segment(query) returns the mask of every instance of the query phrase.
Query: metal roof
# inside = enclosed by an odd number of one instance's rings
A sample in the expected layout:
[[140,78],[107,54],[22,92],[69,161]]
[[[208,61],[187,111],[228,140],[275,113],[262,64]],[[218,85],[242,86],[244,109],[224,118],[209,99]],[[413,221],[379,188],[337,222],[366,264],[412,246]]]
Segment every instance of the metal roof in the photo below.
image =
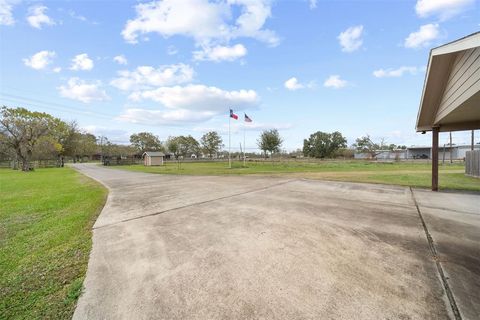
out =
[[[439,131],[447,131],[480,129],[480,81],[475,81],[479,71],[467,68],[478,68],[478,64],[480,60],[474,60],[471,66],[462,65],[461,69],[456,63],[467,50],[474,51],[480,48],[480,31],[431,50],[419,109],[417,117],[416,131],[430,131],[434,127],[439,127]],[[454,88],[454,93],[461,95],[460,99],[456,99],[456,103],[448,107],[439,108],[443,99],[450,99],[452,94],[450,91],[445,97],[447,85]],[[449,82],[449,81],[459,75],[465,75],[470,81],[460,88],[460,84],[455,87],[457,80]],[[454,70],[457,74],[452,73]]]
[[156,152],[149,151],[145,152],[141,155],[143,156],[147,155],[151,157],[163,157],[166,155],[162,152]]

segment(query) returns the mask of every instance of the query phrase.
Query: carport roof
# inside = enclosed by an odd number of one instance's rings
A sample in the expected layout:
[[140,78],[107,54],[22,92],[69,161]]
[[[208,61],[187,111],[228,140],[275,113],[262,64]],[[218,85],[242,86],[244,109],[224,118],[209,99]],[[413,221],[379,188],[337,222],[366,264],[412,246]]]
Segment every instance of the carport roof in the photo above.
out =
[[456,57],[463,51],[480,47],[480,32],[478,32],[431,50],[423,90],[421,101],[417,117],[416,131],[431,131],[433,127],[438,127],[440,131],[448,131],[480,129],[480,82],[475,83],[465,91],[468,95],[468,98],[452,110],[445,114],[445,109],[439,118],[439,106],[444,94]]

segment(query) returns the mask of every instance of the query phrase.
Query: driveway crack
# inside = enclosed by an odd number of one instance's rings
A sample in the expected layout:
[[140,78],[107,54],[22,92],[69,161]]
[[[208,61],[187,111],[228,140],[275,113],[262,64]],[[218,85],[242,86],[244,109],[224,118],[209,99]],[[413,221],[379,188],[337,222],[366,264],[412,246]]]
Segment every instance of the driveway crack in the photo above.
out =
[[100,229],[131,221],[142,219],[148,217],[154,216],[177,210],[195,206],[213,202],[226,199],[244,195],[247,194],[258,192],[270,189],[279,186],[287,184],[299,180],[297,179],[292,179],[290,180],[281,182],[271,185],[264,187],[242,192],[224,196],[216,198],[189,204],[156,212],[121,220],[113,223],[107,224],[91,228],[94,230]]
[[416,208],[424,230],[433,259],[434,260],[439,274],[453,313],[456,320],[462,320],[462,318],[459,310],[454,296],[449,285],[439,258],[438,253],[435,246],[433,238],[430,233],[424,219],[413,191],[411,187],[409,187],[412,199],[414,203]]

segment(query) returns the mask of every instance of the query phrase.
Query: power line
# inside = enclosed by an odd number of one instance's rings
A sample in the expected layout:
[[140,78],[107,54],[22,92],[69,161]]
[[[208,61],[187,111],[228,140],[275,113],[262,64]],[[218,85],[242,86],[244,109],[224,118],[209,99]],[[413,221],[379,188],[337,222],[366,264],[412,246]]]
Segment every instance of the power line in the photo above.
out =
[[[36,99],[23,97],[10,94],[2,94],[2,98],[7,97],[5,98],[15,103],[19,103],[14,100],[21,101],[19,102],[23,103],[35,105],[36,104],[45,109],[49,109],[59,111],[70,112],[79,114],[84,115],[95,115],[110,119],[115,116],[114,115],[97,112],[91,111],[85,111],[70,107],[67,107],[54,102],[44,101]],[[55,108],[51,106],[57,106]]]
[[[87,111],[57,103],[56,102],[48,101],[41,99],[32,98],[28,98],[14,94],[8,93],[0,93],[0,99],[5,100],[13,104],[26,104],[39,107],[39,108],[67,113],[71,113],[76,114],[83,116],[94,116],[110,120],[114,120],[119,116],[112,114],[95,111]],[[142,124],[133,123],[134,125],[138,125],[157,128],[168,128],[175,129],[181,131],[186,131],[191,132],[197,134],[202,134],[203,131],[196,129],[189,128],[185,126],[181,126],[165,125],[159,125],[140,123]],[[219,136],[225,137],[229,134],[225,133],[219,132]],[[22,90],[6,86],[15,91],[22,92]],[[38,93],[33,93],[31,90],[30,93],[35,94],[40,94]],[[28,90],[24,90],[25,92],[29,92]]]

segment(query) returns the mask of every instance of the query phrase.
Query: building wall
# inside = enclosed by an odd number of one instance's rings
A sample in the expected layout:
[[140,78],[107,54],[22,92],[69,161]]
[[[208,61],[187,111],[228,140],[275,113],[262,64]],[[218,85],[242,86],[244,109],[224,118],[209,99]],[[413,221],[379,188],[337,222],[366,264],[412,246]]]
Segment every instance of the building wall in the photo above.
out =
[[[377,160],[399,160],[406,159],[407,154],[407,150],[399,150],[397,151],[378,151],[379,153],[376,157]],[[369,153],[354,153],[354,159],[371,159],[371,154]]]
[[408,149],[407,152],[407,158],[410,159],[421,159],[423,155],[424,156],[427,156],[429,160],[431,157],[431,148],[416,148],[414,149]]
[[157,156],[153,157],[149,157],[150,159],[150,165],[152,166],[159,165],[163,165],[163,157]]
[[[467,151],[471,151],[471,146],[459,146],[457,152],[457,157],[460,159],[462,159],[466,157],[466,153]],[[480,150],[480,144],[479,146],[478,144],[474,146],[474,150]]]
[[472,93],[478,92],[480,85],[480,48],[477,47],[464,51],[457,55],[453,64],[448,81],[446,85],[444,93],[440,103],[436,119],[436,122],[446,116],[471,97]]

